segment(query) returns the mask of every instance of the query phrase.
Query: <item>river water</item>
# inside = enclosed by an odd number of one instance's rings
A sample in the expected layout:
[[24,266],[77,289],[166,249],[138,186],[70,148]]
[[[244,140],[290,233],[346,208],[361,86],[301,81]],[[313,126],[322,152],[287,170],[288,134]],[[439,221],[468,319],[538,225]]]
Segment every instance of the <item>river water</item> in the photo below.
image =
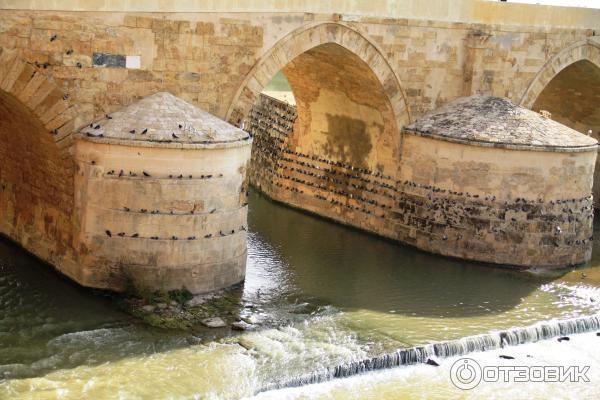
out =
[[[571,341],[558,343],[551,327],[559,325],[554,321],[600,314],[600,245],[596,245],[592,262],[584,268],[552,273],[520,272],[434,256],[362,233],[271,202],[257,193],[251,193],[249,201],[249,253],[246,282],[237,290],[243,316],[257,322],[254,330],[236,334],[227,328],[212,330],[198,328],[190,332],[170,331],[149,327],[120,311],[109,297],[77,287],[8,241],[0,240],[0,399],[52,399],[239,398],[256,396],[269,399],[426,398],[555,397],[600,398],[600,337],[596,336],[597,325],[575,324],[571,336]],[[547,384],[537,383],[482,384],[473,391],[459,391],[449,381],[449,370],[454,360],[464,352],[484,366],[506,361],[518,365],[590,365],[590,383]],[[455,352],[439,359],[441,367],[418,364],[353,375],[349,378],[329,380],[337,367],[338,374],[352,374],[361,360],[442,341],[450,343],[444,347]],[[495,334],[470,337],[519,327],[531,327],[507,343],[543,341],[494,349]],[[516,360],[499,360],[499,354],[511,354]],[[327,382],[285,388],[315,380]],[[543,332],[543,338],[530,332]]]

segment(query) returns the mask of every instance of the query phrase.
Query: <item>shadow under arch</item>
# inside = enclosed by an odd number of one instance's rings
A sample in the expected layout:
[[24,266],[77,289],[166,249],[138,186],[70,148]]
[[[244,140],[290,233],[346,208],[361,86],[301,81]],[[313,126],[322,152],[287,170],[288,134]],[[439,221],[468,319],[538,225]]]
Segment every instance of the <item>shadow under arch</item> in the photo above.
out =
[[307,25],[297,29],[278,41],[254,66],[236,93],[226,115],[226,120],[233,124],[238,125],[247,117],[252,107],[258,99],[260,94],[275,74],[287,65],[294,59],[307,51],[324,44],[336,44],[353,53],[370,67],[382,86],[392,107],[397,127],[400,128],[411,121],[410,112],[404,91],[401,85],[400,80],[391,67],[378,46],[357,30],[344,24],[331,22],[320,22]]
[[[357,30],[344,24],[327,22],[310,24],[289,34],[272,47],[253,68],[239,89],[225,118],[232,124],[246,126],[255,137],[249,169],[249,183],[276,200],[345,224],[381,234],[381,225],[383,210],[392,208],[393,198],[363,185],[367,180],[388,189],[394,184],[401,166],[402,140],[401,128],[411,120],[405,96],[397,76],[378,47]],[[286,76],[297,105],[292,111],[284,102],[276,105],[261,94],[263,90],[280,71]]]
[[72,220],[74,200],[74,184],[75,166],[71,155],[72,135],[77,128],[78,106],[70,101],[69,96],[38,66],[24,61],[17,50],[0,48],[0,233],[19,243],[25,249],[60,269],[66,259],[73,257],[73,227]]

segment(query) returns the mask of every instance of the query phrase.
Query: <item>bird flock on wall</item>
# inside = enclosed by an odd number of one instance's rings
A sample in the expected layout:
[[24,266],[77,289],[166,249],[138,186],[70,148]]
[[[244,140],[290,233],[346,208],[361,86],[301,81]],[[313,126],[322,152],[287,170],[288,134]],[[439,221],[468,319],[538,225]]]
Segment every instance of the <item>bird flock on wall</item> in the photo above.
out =
[[[157,176],[144,170],[140,171],[128,171],[111,169],[105,173],[105,177],[117,179],[160,179],[187,180],[213,180],[219,178],[223,178],[223,173],[204,174],[196,175],[180,173]],[[157,215],[192,215],[196,214],[194,210],[186,212],[171,210],[167,212],[156,209],[150,209],[142,208],[134,210],[130,207],[124,206],[121,211],[129,213],[135,213]],[[148,237],[140,236],[138,232],[134,233],[119,232],[115,234],[110,230],[106,228],[105,233],[108,238],[135,238],[157,240],[180,240],[178,236],[173,235],[166,237],[152,236]],[[206,239],[229,236],[238,233],[247,231],[247,227],[244,224],[237,229],[225,230],[220,230],[216,233],[208,233],[198,236],[192,235],[181,238],[184,240],[196,240],[202,238]],[[146,135],[150,129],[144,128],[139,131],[134,129],[128,130],[130,134]],[[87,130],[85,133],[87,137],[105,137],[102,133],[95,134]],[[94,130],[99,130],[102,126],[98,123],[91,123],[88,127]],[[180,137],[173,132],[170,137],[176,141]],[[202,214],[214,214],[217,210],[214,208]],[[108,114],[104,116],[108,120],[114,118]],[[241,205],[241,209],[247,207],[247,201]],[[177,127],[184,130],[184,125],[180,123]],[[91,164],[95,165],[95,161],[91,160]],[[245,191],[243,185],[241,191]],[[244,139],[250,139],[250,134],[249,136]],[[166,140],[159,140],[160,143]]]
[[[106,228],[105,233],[108,238],[113,238],[117,237],[122,238],[138,238],[142,239],[159,240],[171,240],[171,241],[181,239],[177,236],[173,235],[165,237],[153,236],[145,237],[141,236],[137,233],[128,234],[124,232],[119,232],[115,234],[110,230]],[[236,233],[235,228],[230,230],[219,230],[219,232],[215,234],[211,233],[204,234],[199,237],[193,235],[181,238],[182,240],[186,240],[190,241],[197,240],[202,238],[207,239],[230,236]],[[238,229],[238,233],[247,231],[247,227],[243,225]]]
[[[135,209],[125,206],[120,210],[123,212],[156,215],[174,215],[178,216],[187,215],[203,215],[214,214],[218,210],[214,207],[208,211],[198,213],[193,210],[183,212],[172,209],[166,211],[158,209],[147,209],[145,208]],[[137,233],[128,234],[124,232],[119,232],[115,236],[111,230],[107,229],[105,231],[106,236],[110,238],[120,237],[137,238],[144,238],[154,240],[180,240],[178,236],[173,235],[166,237],[161,237],[155,236],[145,237],[141,236]],[[110,170],[104,175],[113,178],[135,178],[139,179],[152,178],[152,175],[144,171],[140,175],[131,171],[127,174],[121,169],[117,175],[116,170]],[[229,230],[221,230],[217,233],[207,233],[198,237],[194,235],[188,236],[182,239],[189,240],[196,240],[202,237],[205,239],[228,236],[236,233],[236,229]],[[223,173],[215,174],[201,175],[195,179],[208,179],[223,178]],[[183,176],[183,174],[177,175],[170,174],[167,178],[157,178],[160,179],[174,179],[178,180],[187,178],[192,179],[192,175]],[[243,224],[237,231],[238,232],[247,232],[247,227]],[[244,202],[240,208],[246,208],[248,203]],[[240,190],[245,191],[243,186]],[[93,160],[91,164],[96,164]]]
[[295,199],[296,204],[303,204],[311,197],[321,201],[323,209],[353,219],[356,211],[367,217],[385,220],[416,229],[434,239],[445,241],[466,239],[461,232],[486,240],[514,241],[517,245],[526,232],[544,233],[540,237],[540,244],[556,247],[588,244],[593,238],[579,228],[583,224],[591,224],[593,217],[593,196],[572,199],[552,200],[518,198],[513,201],[498,201],[495,196],[451,190],[435,186],[406,180],[400,181],[389,175],[339,161],[329,160],[321,156],[294,151],[289,144],[294,122],[297,117],[295,107],[263,95],[251,111],[247,128],[254,137],[252,153],[252,166],[249,172],[251,182],[275,196],[277,191],[286,191],[291,196],[301,196]]

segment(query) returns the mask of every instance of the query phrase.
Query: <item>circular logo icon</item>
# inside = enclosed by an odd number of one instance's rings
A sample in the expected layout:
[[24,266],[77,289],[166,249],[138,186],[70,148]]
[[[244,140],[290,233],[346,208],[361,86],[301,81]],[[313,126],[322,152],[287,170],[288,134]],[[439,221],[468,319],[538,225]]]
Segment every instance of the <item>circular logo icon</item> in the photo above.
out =
[[469,390],[475,388],[480,382],[482,378],[482,370],[479,364],[475,360],[468,358],[459,358],[452,366],[450,372],[450,378],[453,384],[458,388],[464,390]]

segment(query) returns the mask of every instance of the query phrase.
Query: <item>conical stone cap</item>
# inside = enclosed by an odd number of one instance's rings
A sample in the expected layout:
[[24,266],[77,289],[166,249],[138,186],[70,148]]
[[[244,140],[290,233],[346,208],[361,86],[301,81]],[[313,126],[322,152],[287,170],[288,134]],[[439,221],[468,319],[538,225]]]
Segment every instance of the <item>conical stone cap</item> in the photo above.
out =
[[167,92],[159,92],[142,99],[126,107],[103,118],[80,130],[80,137],[90,140],[117,144],[155,147],[159,146],[172,147],[227,147],[249,141],[250,137],[248,133],[177,97]]
[[459,98],[425,115],[403,129],[406,132],[439,139],[467,144],[492,147],[500,147],[517,149],[566,152],[573,151],[586,151],[595,150],[598,142],[592,138],[528,109],[516,105],[506,98],[489,96],[475,95],[469,97]]

